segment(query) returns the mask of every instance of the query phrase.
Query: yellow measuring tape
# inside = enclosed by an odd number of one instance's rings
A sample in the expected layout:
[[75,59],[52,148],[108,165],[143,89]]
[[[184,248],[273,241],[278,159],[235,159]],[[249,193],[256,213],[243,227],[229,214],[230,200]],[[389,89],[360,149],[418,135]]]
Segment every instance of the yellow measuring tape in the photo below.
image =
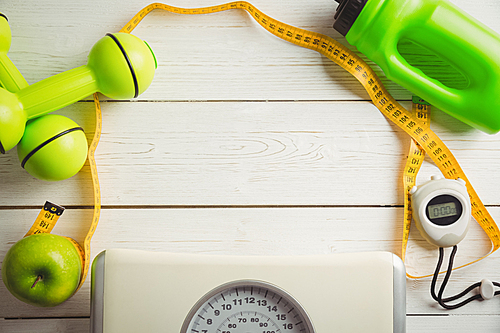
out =
[[[80,281],[77,290],[83,285],[89,270],[91,259],[91,255],[90,243],[99,221],[101,206],[101,196],[97,170],[95,159],[95,151],[99,142],[102,130],[102,115],[98,95],[94,93],[94,98],[96,113],[96,123],[94,136],[88,151],[88,158],[93,185],[94,203],[94,208],[92,220],[89,230],[83,241],[83,247],[74,239],[67,237],[74,245],[79,253],[82,264],[82,271]],[[64,208],[54,204],[47,202],[42,209],[29,230],[24,237],[40,233],[50,233],[64,210]]]
[[[412,218],[412,212],[410,191],[416,184],[416,177],[424,161],[425,155],[425,150],[412,138],[410,141],[410,146],[406,163],[403,174],[404,202],[404,216],[403,237],[401,255],[403,262],[405,259]],[[429,127],[430,113],[430,106],[424,101],[418,98],[413,97],[411,114],[413,118],[419,119],[421,126],[427,128]],[[419,277],[411,275],[407,271],[407,276],[413,278],[417,278]]]
[[[388,118],[412,138],[412,144],[408,158],[409,164],[405,169],[405,215],[402,250],[402,258],[404,262],[411,222],[411,214],[408,191],[415,183],[416,175],[424,159],[424,151],[431,158],[446,178],[453,179],[461,178],[465,181],[471,201],[473,217],[481,226],[492,242],[492,249],[487,255],[467,264],[457,267],[460,268],[469,265],[482,259],[500,248],[500,230],[483,204],[452,153],[441,140],[429,127],[427,123],[427,114],[428,106],[420,102],[413,103],[414,107],[418,109],[414,114],[404,108],[389,94],[376,74],[361,58],[344,46],[328,36],[294,27],[276,20],[266,15],[249,3],[244,1],[238,1],[210,7],[188,9],[171,6],[160,3],[154,3],[144,8],[129,21],[120,31],[130,33],[141,21],[148,14],[155,9],[160,9],[179,14],[202,14],[213,13],[233,9],[244,9],[265,29],[276,36],[294,44],[317,51],[336,63],[353,75],[363,86],[368,93],[375,106]],[[407,275],[413,278],[426,277]]]
[[[460,178],[465,181],[471,201],[473,215],[493,243],[492,250],[485,256],[457,268],[463,267],[480,260],[497,250],[500,246],[500,231],[481,201],[451,152],[427,124],[428,112],[428,107],[419,102],[415,103],[413,113],[405,109],[389,94],[376,74],[361,58],[344,46],[328,36],[294,27],[276,20],[266,15],[249,3],[244,1],[238,1],[210,7],[186,9],[159,3],[154,3],[147,6],[134,16],[119,32],[130,33],[152,10],[159,9],[178,14],[205,14],[219,12],[232,9],[244,9],[265,29],[276,36],[294,44],[317,51],[336,63],[353,75],[363,86],[368,93],[375,106],[388,118],[411,137],[412,141],[404,176],[405,188],[405,217],[402,250],[402,259],[405,259],[407,244],[411,221],[411,212],[408,191],[415,183],[416,175],[424,159],[424,151],[438,167],[446,178],[454,179]],[[94,187],[94,214],[90,229],[81,247],[76,241],[72,240],[81,254],[83,267],[79,289],[85,280],[90,265],[90,241],[97,225],[100,213],[100,192],[94,155],[101,133],[101,111],[97,94],[93,97],[96,105],[96,132],[89,150],[89,160]],[[50,232],[57,221],[57,212],[58,207],[49,205],[47,210],[42,211],[27,235],[42,232]],[[412,276],[408,277],[417,278],[425,276]]]

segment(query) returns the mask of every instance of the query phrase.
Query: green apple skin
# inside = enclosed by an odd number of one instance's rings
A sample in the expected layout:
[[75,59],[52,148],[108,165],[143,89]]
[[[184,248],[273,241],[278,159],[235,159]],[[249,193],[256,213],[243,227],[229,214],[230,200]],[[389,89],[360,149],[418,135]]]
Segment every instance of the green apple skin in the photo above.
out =
[[[56,306],[71,297],[76,290],[79,283],[82,266],[80,256],[74,245],[67,239],[63,237],[46,233],[42,233],[25,237],[13,245],[7,253],[2,263],[2,279],[7,288],[15,297],[24,302],[35,306],[46,307]],[[39,276],[39,281],[34,285]]]

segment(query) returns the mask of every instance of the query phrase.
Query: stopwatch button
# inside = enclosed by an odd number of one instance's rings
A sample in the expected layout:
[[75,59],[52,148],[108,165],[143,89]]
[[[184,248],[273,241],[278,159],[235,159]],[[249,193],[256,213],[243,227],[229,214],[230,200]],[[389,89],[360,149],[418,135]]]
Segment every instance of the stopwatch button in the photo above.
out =
[[485,300],[489,300],[493,298],[494,294],[494,287],[493,283],[490,280],[486,279],[482,279],[484,280],[481,280],[480,291],[480,293],[483,299]]
[[414,194],[417,190],[417,186],[413,186],[409,192],[410,195]]
[[438,180],[444,178],[440,175],[432,175],[431,178],[431,180]]
[[466,181],[460,178],[457,178],[457,181],[463,185],[465,186],[466,185]]

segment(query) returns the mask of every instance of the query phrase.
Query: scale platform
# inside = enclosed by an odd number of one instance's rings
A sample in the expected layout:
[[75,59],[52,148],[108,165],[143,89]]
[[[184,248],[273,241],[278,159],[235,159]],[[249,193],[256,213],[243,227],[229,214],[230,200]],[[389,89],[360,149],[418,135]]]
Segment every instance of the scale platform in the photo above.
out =
[[92,268],[91,305],[91,333],[119,333],[133,332],[164,333],[330,333],[334,332],[373,333],[405,332],[406,314],[406,281],[404,263],[392,253],[384,252],[351,253],[308,256],[234,256],[168,253],[118,249],[102,251],[94,261]]

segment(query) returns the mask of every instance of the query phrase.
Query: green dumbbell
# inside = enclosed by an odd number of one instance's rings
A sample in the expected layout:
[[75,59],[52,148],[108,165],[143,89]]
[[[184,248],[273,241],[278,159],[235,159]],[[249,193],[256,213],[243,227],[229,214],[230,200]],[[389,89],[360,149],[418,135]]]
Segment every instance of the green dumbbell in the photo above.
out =
[[[5,111],[0,113],[0,151],[4,152],[14,147],[21,139],[26,128],[26,135],[30,138],[21,140],[30,142],[18,146],[19,157],[21,161],[28,160],[23,163],[25,167],[33,163],[41,165],[26,169],[36,177],[47,180],[55,180],[64,179],[69,172],[54,167],[52,160],[59,158],[50,153],[51,149],[39,148],[35,154],[47,156],[30,160],[34,155],[27,151],[27,147],[36,148],[34,142],[41,144],[53,145],[47,131],[42,135],[40,131],[30,131],[29,127],[36,123],[51,127],[51,121],[30,121],[26,126],[26,121],[39,117],[75,102],[98,91],[113,99],[127,99],[134,98],[147,89],[153,79],[156,62],[153,52],[147,44],[136,37],[125,33],[107,35],[95,44],[90,53],[87,65],[82,66],[46,79],[13,93],[0,88],[0,109]],[[79,133],[76,129],[70,132],[62,131],[73,136]],[[79,157],[83,154],[74,153]],[[42,172],[35,171],[38,167]],[[57,118],[51,117],[52,122]],[[52,135],[59,134],[52,131]]]

